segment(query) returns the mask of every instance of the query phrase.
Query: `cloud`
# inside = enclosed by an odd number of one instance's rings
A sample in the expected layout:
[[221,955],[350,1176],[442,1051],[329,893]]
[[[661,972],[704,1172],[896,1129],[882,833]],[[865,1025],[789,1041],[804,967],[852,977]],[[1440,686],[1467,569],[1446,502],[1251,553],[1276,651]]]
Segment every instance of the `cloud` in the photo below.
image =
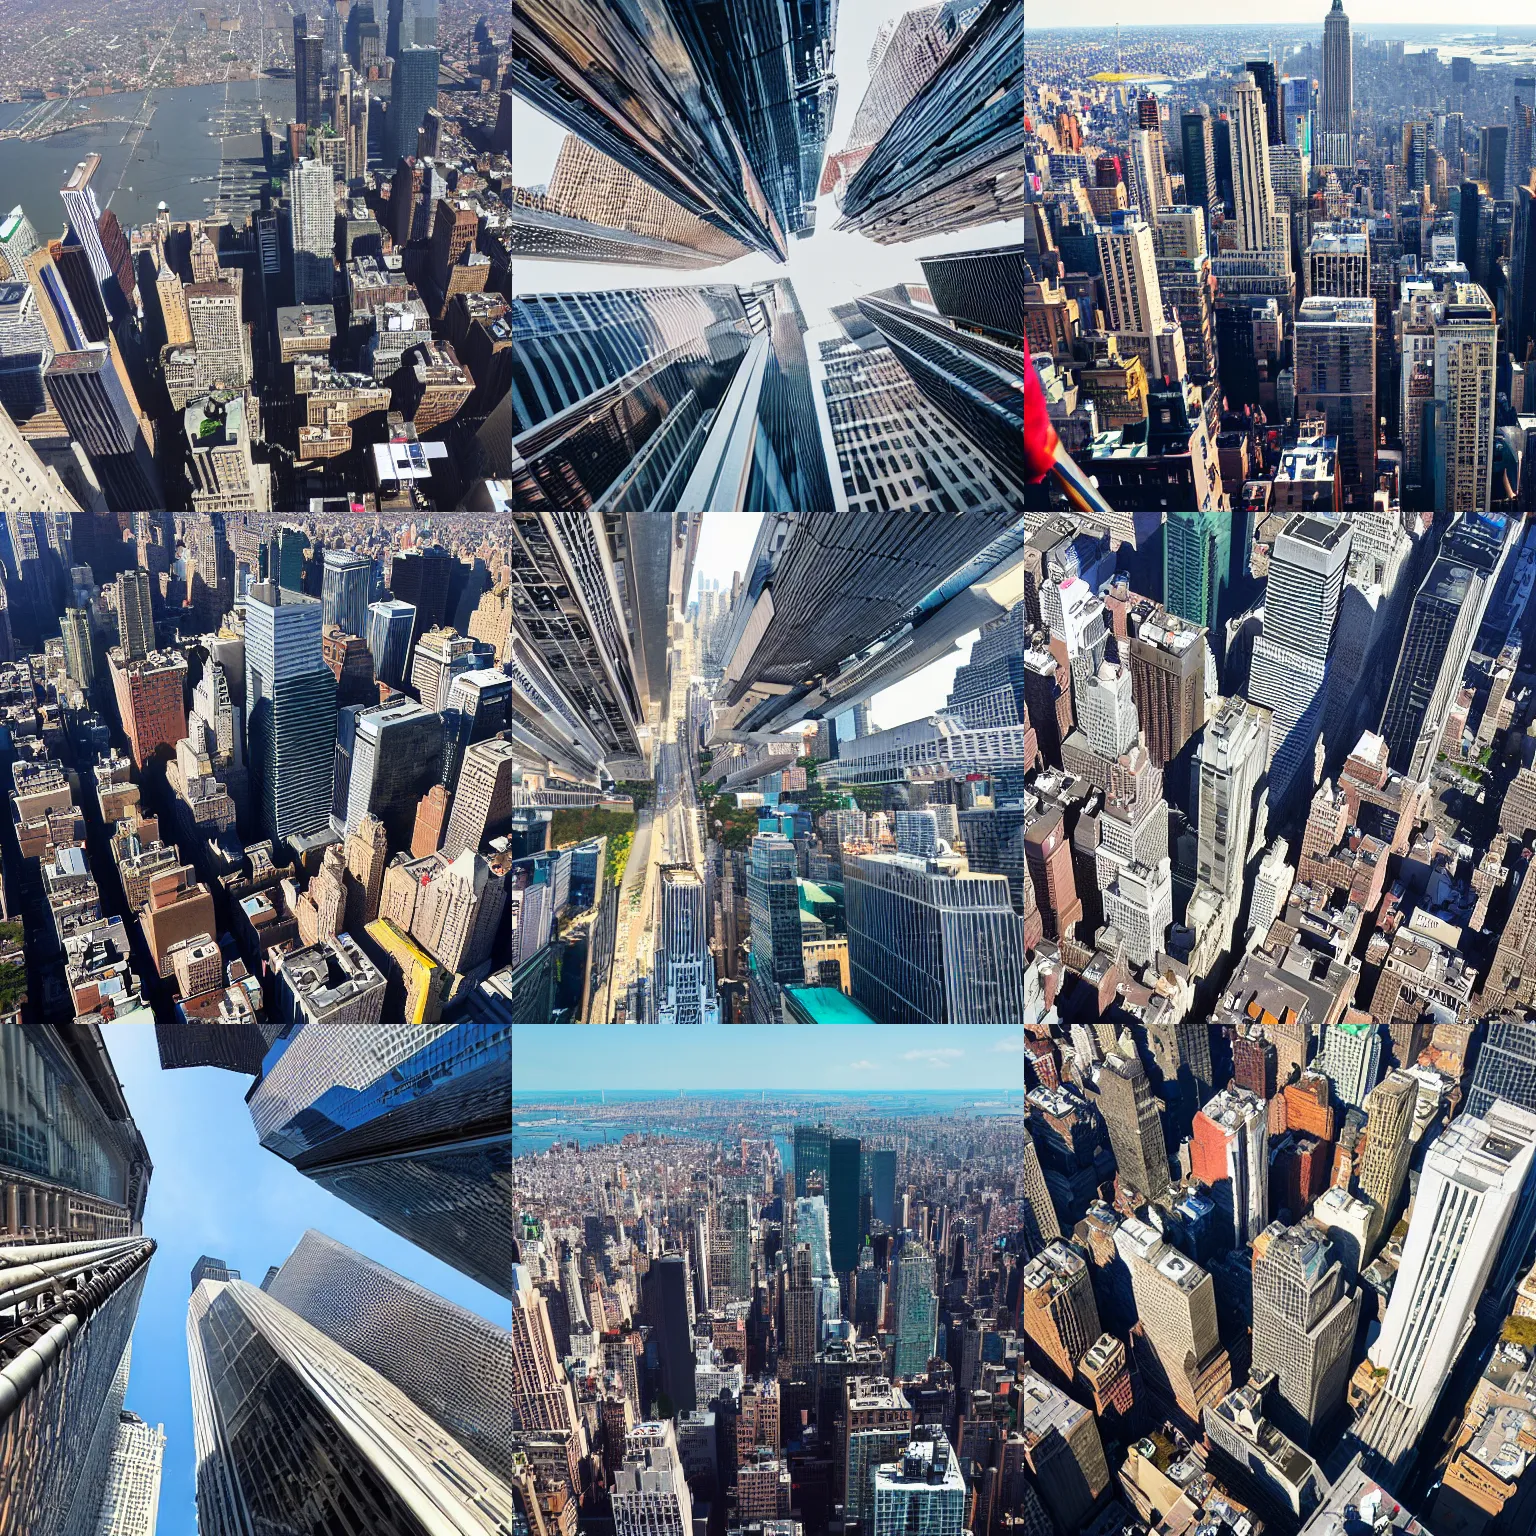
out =
[[909,1051],[904,1054],[902,1059],[911,1062],[919,1062],[935,1070],[947,1070],[953,1060],[964,1056],[964,1051],[957,1048],[929,1048]]
[[862,1059],[847,1064],[846,1070],[857,1071],[870,1071],[877,1070],[877,1064],[866,1059]]
[[1005,1037],[997,1041],[991,1049],[995,1053],[1019,1054],[1024,1051],[1024,1041],[1022,1035]]

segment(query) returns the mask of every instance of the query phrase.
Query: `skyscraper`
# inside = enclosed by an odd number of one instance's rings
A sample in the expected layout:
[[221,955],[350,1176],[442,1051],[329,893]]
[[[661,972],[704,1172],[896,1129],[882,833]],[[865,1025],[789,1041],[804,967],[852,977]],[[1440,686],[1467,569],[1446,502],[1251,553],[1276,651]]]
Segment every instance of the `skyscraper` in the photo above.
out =
[[[657,1022],[673,1024],[718,1023],[721,1015],[715,987],[714,962],[708,945],[704,882],[692,865],[662,866],[659,872],[659,915],[653,993]],[[456,816],[466,791],[462,776],[454,810]],[[455,828],[450,820],[449,839]]]
[[1426,1153],[1416,1198],[1416,1219],[1410,1223],[1397,1275],[1378,1336],[1370,1352],[1372,1365],[1387,1372],[1385,1383],[1355,1426],[1360,1441],[1394,1467],[1408,1460],[1466,1339],[1474,1310],[1514,1212],[1536,1148],[1536,1114],[1499,1101],[1481,1117],[1464,1114],[1456,1118]]
[[372,578],[372,561],[367,557],[347,549],[326,549],[323,556],[322,625],[337,624],[350,635],[365,638]]
[[289,196],[291,212],[295,304],[331,303],[334,284],[335,217],[334,167],[318,159],[299,158],[289,171]]
[[[591,0],[572,5],[525,7],[514,19],[513,82],[519,95],[680,204],[753,249],[783,260],[789,237],[808,231],[837,94],[833,66],[835,8],[829,4],[792,5],[776,0],[760,14],[666,2],[636,14],[628,27],[614,30],[608,8]],[[634,66],[635,58],[667,58],[666,81]]]
[[155,1536],[166,1434],[163,1425],[149,1426],[136,1413],[121,1411],[95,1536]]
[[1207,727],[1199,747],[1198,788],[1198,880],[1220,894],[1227,910],[1229,924],[1236,928],[1244,895],[1244,874],[1252,845],[1261,836],[1271,719],[1264,709],[1235,696],[1224,701],[1214,720]]
[[100,235],[101,212],[91,183],[100,164],[101,156],[93,153],[76,165],[60,191],[73,241],[83,247],[89,258],[91,269],[98,282],[116,281]]
[[511,1417],[514,1430],[551,1433],[564,1438],[567,1461],[567,1477],[573,1490],[579,1486],[578,1468],[584,1443],[573,1390],[564,1370],[551,1327],[548,1303],[524,1266],[512,1264],[510,1274],[512,1356]]
[[931,1438],[910,1440],[898,1459],[872,1468],[872,1518],[868,1524],[873,1536],[960,1536],[964,1528],[967,1486],[958,1461],[942,1431],[930,1429]]
[[1536,192],[1527,184],[1519,184],[1515,192],[1508,295],[1510,349],[1517,361],[1528,364],[1536,343]]
[[1026,1264],[1020,1274],[1019,1308],[1021,1329],[1029,1343],[1031,1360],[1061,1385],[1074,1382],[1078,1363],[1102,1333],[1089,1266],[1075,1248],[1055,1240]]
[[1139,1054],[1132,1047],[1127,1054],[1110,1053],[1105,1059],[1099,1081],[1100,1107],[1114,1155],[1119,1181],[1152,1201],[1166,1192],[1170,1184],[1167,1153],[1158,1107]]
[[[471,744],[466,750],[443,843],[443,850],[452,858],[466,850],[481,852],[488,838],[498,836],[510,827],[514,795],[514,780],[520,771],[519,757],[512,743],[500,737]],[[662,921],[665,929],[666,915],[664,908]]]
[[246,702],[249,752],[259,824],[266,836],[278,839],[315,833],[327,828],[332,796],[333,744],[336,737],[336,680],[321,653],[321,602],[267,582],[254,584],[247,596],[246,659]]
[[307,13],[299,12],[293,16],[293,53],[295,73],[295,121],[307,125],[311,135],[316,135],[321,124],[322,48],[323,39],[318,35],[310,36]]
[[1281,807],[1291,793],[1303,789],[1309,793],[1313,782],[1312,757],[1321,728],[1328,672],[1329,648],[1340,601],[1351,540],[1351,524],[1298,514],[1288,522],[1275,543],[1270,568],[1263,631],[1254,646],[1249,697],[1272,712],[1270,743],[1271,805]]
[[1246,251],[1276,249],[1275,214],[1264,101],[1251,75],[1246,73],[1232,85],[1229,104],[1233,190],[1239,249]]
[[859,1253],[861,1196],[865,1180],[860,1138],[833,1136],[830,1142],[829,1152],[830,1188],[828,1204],[830,1231],[830,1256],[833,1273],[839,1276],[847,1275],[857,1267]]
[[1515,525],[1503,513],[1461,516],[1446,535],[1442,548],[1413,601],[1380,727],[1393,769],[1418,782],[1427,779],[1445,727],[1446,716],[1461,689],[1464,671],[1493,590],[1515,541],[1510,538]]
[[1536,1022],[1511,1014],[1489,1019],[1485,1038],[1477,1057],[1475,1070],[1465,1107],[1467,1114],[1481,1117],[1497,1099],[1536,1112]]
[[871,1169],[872,1203],[874,1218],[889,1228],[895,1226],[896,1218],[895,1198],[897,1167],[897,1152],[893,1149],[875,1149],[869,1154]]
[[428,112],[437,106],[441,54],[437,48],[411,45],[402,49],[395,62],[384,132],[383,159],[387,165],[396,165],[403,159],[417,152],[417,132]]
[[1360,1187],[1377,1207],[1375,1236],[1392,1226],[1412,1150],[1411,1134],[1418,1093],[1416,1080],[1403,1071],[1394,1071],[1373,1089],[1365,1102],[1369,1131],[1365,1153],[1358,1175]]
[[854,229],[881,243],[893,243],[921,236],[1016,217],[1022,210],[1022,187],[1002,171],[1023,145],[1023,12],[1008,0],[990,0],[951,48],[937,69],[892,123],[848,183],[842,202],[838,229]]
[[1209,107],[1202,103],[1182,114],[1180,119],[1185,181],[1185,202],[1204,209],[1209,216],[1221,206],[1221,197],[1216,177],[1213,132]]
[[369,604],[366,637],[373,662],[376,680],[400,687],[404,682],[417,612],[412,604],[394,599]]
[[[511,1026],[483,1023],[384,1024],[363,1033],[295,1024],[278,1040],[248,1101],[258,1135],[265,1145],[343,1200],[504,1296],[512,1254],[510,1230],[505,1223],[504,1186],[510,1167],[510,1078]],[[324,1115],[313,1108],[323,1098]]]
[[755,835],[747,853],[747,899],[751,928],[749,972],[753,1022],[776,1023],[780,1010],[780,989],[787,984],[803,984],[802,931],[794,845],[779,835]]
[[1341,0],[1332,0],[1332,6],[1324,21],[1322,78],[1319,105],[1319,140],[1314,159],[1318,165],[1351,166],[1354,162],[1353,139],[1353,65],[1351,28]]
[[933,1254],[923,1244],[910,1240],[902,1249],[895,1266],[892,1311],[895,1338],[892,1359],[892,1374],[896,1380],[925,1374],[936,1343],[937,1333],[937,1305]]
[[1217,512],[1171,510],[1167,516],[1163,547],[1164,602],[1168,611],[1191,624],[1206,628],[1214,637],[1220,634],[1228,612],[1228,592],[1232,559],[1232,515]]
[[1268,1209],[1268,1149],[1267,1108],[1264,1101],[1244,1089],[1229,1086],[1205,1104],[1194,1117],[1192,1144],[1193,1175],[1209,1187],[1217,1208],[1228,1224],[1225,1239],[1240,1250],[1252,1243],[1266,1225]]
[[644,1280],[643,1299],[644,1312],[655,1339],[661,1389],[670,1400],[675,1413],[690,1412],[697,1406],[695,1379],[695,1360],[689,1321],[687,1260],[682,1254],[663,1254],[654,1261]]
[[1310,1224],[1287,1227],[1274,1221],[1253,1242],[1253,1369],[1275,1373],[1276,1396],[1268,1414],[1277,1427],[1298,1444],[1307,1447],[1316,1431],[1325,1427],[1342,1408],[1360,1305],[1360,1293],[1348,1290],[1341,1265],[1323,1233]]
[[512,1402],[500,1387],[511,1383],[515,1369],[512,1335],[498,1326],[410,1281],[326,1235],[311,1228],[263,1290],[395,1386],[494,1473],[511,1478]]
[[[243,1281],[204,1281],[189,1304],[187,1330],[192,1386],[199,1529],[211,1536],[240,1536],[259,1521],[294,1524],[317,1519],[341,1528],[360,1519],[379,1536],[412,1536],[422,1528],[423,1512],[449,1532],[490,1536],[513,1519],[512,1489],[388,1380],[267,1293]],[[280,1470],[313,1464],[323,1456],[332,1475],[318,1478]],[[514,1363],[513,1422],[517,1424],[518,1370]]]
[[57,352],[44,373],[48,394],[73,439],[89,457],[110,507],[116,511],[136,511],[164,506],[164,497],[154,459],[149,420],[141,411],[115,342],[85,344],[78,350]]
[[855,999],[880,1021],[951,1023],[1021,1021],[1024,1015],[1022,923],[1012,908],[1008,879],[1003,876],[970,871],[953,855],[920,856],[846,852],[844,858],[851,991]]
[[819,1181],[823,1193],[829,1188],[830,1172],[830,1152],[831,1132],[823,1127],[795,1126],[793,1134],[793,1169],[797,1196],[804,1197],[809,1191],[813,1177]]
[[660,1437],[632,1435],[620,1468],[615,1475],[612,1497],[615,1536],[688,1536],[693,1527],[692,1498],[677,1451],[675,1430],[670,1422],[663,1425],[641,1425],[640,1431],[662,1430]]
[[1478,284],[1457,283],[1447,287],[1445,301],[1434,308],[1434,360],[1431,457],[1436,508],[1456,513],[1487,512],[1492,504],[1498,321],[1495,308],[1486,291]]
[[1376,460],[1375,300],[1371,298],[1340,298],[1313,296],[1304,299],[1296,315],[1295,354],[1296,407],[1299,414],[1325,417],[1328,433],[1338,438],[1339,467],[1345,506],[1369,507],[1375,490]]

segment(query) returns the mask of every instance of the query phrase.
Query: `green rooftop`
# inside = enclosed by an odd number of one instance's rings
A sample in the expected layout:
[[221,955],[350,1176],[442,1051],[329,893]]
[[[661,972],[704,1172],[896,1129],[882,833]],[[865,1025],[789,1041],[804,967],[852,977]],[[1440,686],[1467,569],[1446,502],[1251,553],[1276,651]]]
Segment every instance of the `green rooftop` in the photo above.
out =
[[790,1002],[789,1012],[795,1017],[793,1021],[821,1025],[841,1025],[868,1024],[878,1022],[853,1000],[836,988],[817,986],[789,985],[783,989]]

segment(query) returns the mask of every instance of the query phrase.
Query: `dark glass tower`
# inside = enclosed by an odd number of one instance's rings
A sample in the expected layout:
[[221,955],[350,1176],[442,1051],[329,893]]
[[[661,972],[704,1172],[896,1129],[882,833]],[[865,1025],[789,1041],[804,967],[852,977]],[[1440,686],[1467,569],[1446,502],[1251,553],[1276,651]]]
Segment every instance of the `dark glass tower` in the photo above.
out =
[[670,1399],[674,1413],[690,1412],[696,1408],[695,1362],[688,1313],[688,1273],[686,1260],[679,1254],[664,1254],[654,1264],[644,1279],[644,1300],[646,1316],[655,1337],[660,1375],[660,1389]]
[[418,1536],[430,1529],[466,1536],[496,1536],[513,1523],[512,1489],[396,1385],[272,1296],[242,1280],[200,1283],[190,1299],[187,1329],[196,1451],[198,1527],[203,1536],[248,1536],[251,1531],[322,1531],[340,1536]]
[[873,1216],[890,1229],[896,1226],[896,1152],[892,1149],[879,1149],[870,1153]]
[[823,1192],[827,1188],[830,1175],[830,1154],[831,1132],[824,1128],[796,1126],[793,1139],[795,1191],[797,1198],[807,1195],[812,1177],[819,1179]]
[[513,9],[512,83],[517,93],[688,210],[755,249],[783,259],[789,236],[809,232],[825,143],[837,99],[832,69],[835,5],[829,0],[641,0],[618,11],[601,0],[532,0]]
[[1023,313],[1018,297],[1026,281],[1033,281],[1023,245],[990,248],[921,258],[919,262],[938,310],[958,326],[984,336],[1023,344]]
[[247,1100],[261,1143],[342,1199],[504,1297],[509,1296],[513,1248],[505,1195],[511,1156],[511,1026],[486,1023],[383,1024],[345,1032],[297,1022],[275,1043]]
[[831,1257],[834,1273],[840,1276],[852,1272],[858,1264],[860,1199],[863,1182],[862,1142],[856,1137],[832,1137],[829,1149],[830,1181],[829,1216]]
[[888,129],[847,186],[837,228],[854,229],[882,243],[894,243],[930,234],[1022,216],[1024,187],[1021,155],[1024,138],[1024,8],[1014,0],[988,0],[986,7]]
[[306,124],[311,134],[315,133],[321,122],[322,53],[323,38],[309,35],[307,13],[299,12],[293,16],[293,47],[295,74],[295,121]]
[[428,111],[437,105],[440,56],[438,49],[412,46],[403,48],[396,60],[392,77],[391,98],[384,129],[384,162],[396,166],[401,159],[416,154],[417,131]]

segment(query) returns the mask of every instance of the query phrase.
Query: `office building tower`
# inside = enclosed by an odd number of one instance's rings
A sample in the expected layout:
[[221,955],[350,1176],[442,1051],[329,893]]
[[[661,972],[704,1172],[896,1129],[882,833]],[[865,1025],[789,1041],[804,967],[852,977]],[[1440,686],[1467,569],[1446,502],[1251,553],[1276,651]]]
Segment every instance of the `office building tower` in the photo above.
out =
[[[605,7],[585,2],[559,16],[528,11],[517,20],[512,79],[519,95],[665,194],[748,246],[782,261],[789,237],[809,232],[836,96],[832,7],[773,5],[760,18],[723,10],[705,13],[673,3],[658,6],[621,35],[612,30]],[[668,84],[635,83],[634,56],[668,57]],[[764,50],[758,27],[766,25],[776,44]]]
[[1367,1132],[1366,1150],[1357,1174],[1360,1189],[1377,1207],[1378,1232],[1391,1229],[1412,1149],[1411,1135],[1418,1095],[1417,1081],[1404,1071],[1394,1071],[1373,1089],[1366,1100]]
[[873,1536],[961,1536],[965,1524],[966,1482],[957,1459],[942,1431],[930,1430],[931,1438],[911,1439],[897,1459],[872,1468],[869,1528]]
[[1101,1333],[1090,1268],[1075,1248],[1054,1240],[1024,1266],[1020,1274],[1019,1301],[1020,1327],[1027,1339],[1032,1362],[1064,1385],[1073,1383],[1079,1362]]
[[1185,201],[1212,214],[1221,206],[1221,197],[1216,177],[1214,143],[1210,109],[1202,103],[1182,114],[1180,119],[1185,181]]
[[969,870],[953,855],[924,858],[907,855],[845,852],[843,861],[848,930],[850,984],[853,998],[883,1022],[1022,1022],[1025,1009],[1023,936],[1006,877]]
[[1321,231],[1314,234],[1307,248],[1305,272],[1306,295],[1361,299],[1371,297],[1370,278],[1371,259],[1369,235],[1362,231]]
[[114,342],[83,344],[79,350],[57,352],[44,374],[48,394],[71,437],[88,455],[112,511],[138,511],[165,505],[151,442],[152,430],[139,405]]
[[793,1134],[793,1170],[797,1195],[804,1196],[810,1192],[814,1181],[824,1194],[829,1188],[831,1131],[819,1127],[795,1126]]
[[[242,1281],[203,1282],[192,1295],[186,1328],[191,1366],[199,1528],[213,1536],[237,1536],[264,1520],[295,1525],[314,1519],[342,1528],[362,1521],[381,1536],[420,1530],[424,1510],[447,1529],[490,1535],[513,1519],[512,1489],[421,1410],[399,1388],[259,1288]],[[321,1480],[281,1475],[276,1468],[310,1464],[323,1455],[334,1475]]]
[[[915,513],[935,513],[964,506],[983,512],[1001,511],[1016,494],[1010,479],[971,445],[969,439],[922,394],[889,346],[872,344],[878,337],[856,305],[836,307],[846,337],[821,341],[822,391],[832,429],[834,451],[849,512],[877,511],[883,505],[901,504]],[[848,333],[861,333],[861,340],[845,340]]]
[[904,1391],[889,1380],[879,1377],[855,1375],[844,1380],[841,1421],[844,1431],[840,1471],[845,1491],[845,1514],[850,1521],[864,1522],[869,1517],[872,1494],[872,1470],[898,1459],[912,1437],[913,1410]]
[[290,169],[288,188],[291,212],[294,271],[294,300],[297,305],[329,304],[333,298],[335,231],[334,167],[320,160],[305,157],[296,161]]
[[1334,1098],[1344,1105],[1363,1109],[1369,1092],[1374,1088],[1380,1063],[1381,1042],[1380,1031],[1374,1024],[1335,1020],[1328,1026],[1317,1065],[1330,1081]]
[[316,1230],[308,1230],[264,1291],[397,1388],[487,1468],[504,1478],[511,1478],[512,1401],[492,1383],[511,1384],[517,1368],[508,1331],[427,1290]]
[[316,135],[321,124],[322,58],[322,36],[310,36],[307,13],[299,12],[293,16],[293,53],[295,73],[295,122],[307,125],[311,135]]
[[1242,1250],[1252,1243],[1266,1225],[1268,1212],[1268,1106],[1255,1095],[1240,1088],[1227,1087],[1206,1103],[1193,1119],[1192,1162],[1194,1176],[1207,1186],[1226,1225],[1225,1241]]
[[177,652],[153,652],[138,661],[126,662],[117,647],[107,657],[119,718],[136,766],[142,768],[154,755],[166,756],[187,733],[184,699],[187,670],[187,660]]
[[[565,1479],[573,1490],[579,1486],[578,1468],[584,1441],[572,1388],[561,1363],[545,1294],[533,1283],[528,1270],[519,1264],[510,1265],[511,1332],[512,1340],[511,1415],[513,1430],[558,1436],[564,1441]],[[576,1291],[574,1317],[585,1325],[586,1319],[579,1309],[580,1293]]]
[[1319,102],[1316,164],[1331,166],[1352,166],[1354,162],[1353,141],[1353,60],[1350,22],[1343,9],[1342,0],[1332,0],[1332,6],[1324,21],[1322,78]]
[[1176,376],[1175,357],[1161,355],[1165,340],[1170,335],[1160,283],[1151,218],[1116,209],[1107,227],[1100,227],[1097,238],[1099,260],[1105,288],[1108,328],[1126,339],[1120,344],[1147,355],[1152,373],[1163,376]]
[[257,819],[264,835],[276,839],[309,835],[327,828],[332,796],[333,744],[336,738],[336,678],[324,662],[321,650],[321,602],[267,582],[254,584],[247,596],[245,689],[250,762]]
[[1127,1218],[1114,1230],[1113,1245],[1129,1269],[1137,1323],[1132,1333],[1132,1345],[1142,1384],[1154,1409],[1198,1425],[1203,1409],[1224,1397],[1231,1384],[1231,1365],[1218,1330],[1214,1283],[1210,1272],[1177,1251],[1153,1228],[1135,1218]]
[[676,1414],[693,1411],[698,1405],[695,1383],[695,1359],[691,1335],[688,1290],[688,1261],[682,1254],[668,1253],[654,1260],[643,1282],[644,1314],[655,1340],[661,1390],[669,1399]]
[[1005,0],[991,0],[953,46],[937,69],[894,121],[850,179],[842,199],[838,229],[855,229],[884,244],[1017,216],[1022,210],[1011,179],[998,173],[1022,145],[1023,117],[1016,111],[1023,85],[1022,11]]
[[71,607],[65,609],[61,617],[61,630],[68,675],[84,690],[89,691],[95,675],[92,626],[89,610]]
[[520,775],[521,765],[512,743],[499,737],[475,743],[466,750],[443,842],[443,850],[452,858],[467,850],[480,853],[490,838],[501,834],[510,828],[514,794],[514,778]]
[[[692,865],[662,866],[659,873],[659,915],[652,998],[657,1022],[671,1024],[718,1023],[721,1017],[714,979],[714,963],[708,944],[704,882]],[[455,813],[465,792],[462,778]]]
[[780,1009],[780,990],[785,984],[803,984],[802,932],[794,844],[777,835],[757,835],[748,850],[747,899],[751,927],[750,986],[754,1022],[775,1022]]
[[1245,74],[1232,85],[1229,102],[1232,179],[1239,250],[1246,251],[1275,249],[1274,201],[1263,99],[1250,74]]
[[1262,633],[1254,643],[1249,692],[1251,701],[1271,711],[1270,804],[1279,807],[1293,791],[1310,792],[1314,779],[1313,754],[1321,729],[1329,667],[1329,649],[1348,562],[1351,524],[1299,514],[1291,518],[1277,538],[1272,555]]
[[1465,1113],[1453,1121],[1426,1153],[1416,1196],[1416,1218],[1409,1226],[1398,1273],[1370,1359],[1375,1369],[1387,1371],[1385,1383],[1355,1426],[1358,1439],[1393,1468],[1412,1460],[1417,1442],[1471,1329],[1474,1312],[1529,1173],[1536,1142],[1536,1114],[1498,1101],[1480,1118]]
[[1284,1434],[1303,1447],[1310,1445],[1316,1432],[1328,1425],[1342,1409],[1361,1300],[1359,1293],[1348,1290],[1343,1268],[1324,1233],[1311,1223],[1289,1226],[1276,1222],[1269,1224],[1253,1243],[1253,1370],[1273,1373],[1276,1379],[1275,1395],[1267,1415]]
[[1233,516],[1211,511],[1173,511],[1168,512],[1163,545],[1164,600],[1167,611],[1192,625],[1203,627],[1213,635],[1219,634],[1229,614],[1228,592],[1232,562]]
[[76,165],[60,191],[67,217],[69,233],[73,242],[83,248],[89,259],[91,270],[98,283],[115,281],[112,265],[108,258],[100,232],[101,212],[91,183],[100,164],[100,154],[92,154]]
[[1507,124],[1485,124],[1479,128],[1479,179],[1487,185],[1491,197],[1496,200],[1507,200],[1509,192],[1510,148],[1510,130]]
[[973,19],[980,8],[932,4],[913,9],[879,28],[868,59],[869,83],[856,111],[847,143],[838,159],[876,144],[931,76],[962,29]]
[[1027,262],[1023,245],[1010,245],[922,257],[918,259],[936,308],[945,315],[963,325],[1003,340],[1020,341],[1023,336],[1023,317],[1008,296],[1028,280],[1023,273]]
[[166,1437],[163,1424],[152,1427],[127,1410],[120,1412],[106,1486],[96,1527],[84,1526],[87,1536],[94,1530],[94,1536],[155,1536]]
[[367,557],[346,549],[326,549],[323,556],[322,625],[338,624],[349,635],[366,638],[367,617],[372,584],[372,561]]
[[1270,718],[1265,710],[1237,696],[1224,701],[1215,718],[1207,727],[1199,748],[1198,881],[1220,894],[1235,927],[1244,894],[1244,873],[1253,844],[1262,836],[1265,788],[1270,739]]
[[408,602],[392,599],[369,604],[366,634],[376,679],[398,688],[403,685],[412,643],[412,634],[417,618],[417,610]]
[[1009,546],[1012,515],[914,519],[904,510],[862,510],[829,519],[806,511],[779,513],[763,519],[752,552],[749,577],[729,613],[719,647],[725,676],[716,694],[719,729],[767,729],[803,718],[802,701],[826,686],[843,661],[903,627],[914,608],[972,562],[990,566],[1003,556],[988,557],[994,543]]
[[849,1274],[857,1267],[860,1242],[860,1199],[864,1186],[864,1168],[860,1138],[833,1136],[830,1141],[829,1154],[830,1186],[828,1204],[832,1271],[839,1276]]
[[1018,1434],[1009,1438],[1007,1456],[1022,1453],[1023,1465],[1033,1477],[1043,1518],[1048,1509],[1055,1530],[1083,1530],[1112,1480],[1094,1413],[1042,1378],[1025,1371],[1019,1378]]
[[1296,408],[1300,415],[1325,418],[1328,433],[1338,439],[1338,464],[1345,506],[1369,507],[1375,490],[1376,459],[1375,299],[1309,297],[1302,302],[1296,316],[1295,351]]
[[615,1536],[688,1536],[693,1528],[692,1498],[676,1446],[675,1431],[670,1423],[663,1426],[641,1426],[641,1429],[664,1427],[664,1437],[634,1443],[638,1436],[632,1436],[621,1466],[615,1475],[612,1499]]
[[391,81],[391,96],[384,129],[383,158],[386,164],[393,165],[416,152],[417,132],[426,116],[437,104],[441,54],[436,47],[412,46],[403,48],[396,59]]
[[1536,345],[1536,191],[1526,182],[1515,189],[1508,295],[1508,331],[1510,350],[1515,359],[1528,367]]
[[1140,727],[1133,693],[1132,678],[1127,668],[1106,661],[1088,678],[1081,697],[1082,728],[1090,749],[1113,763],[1140,741]]
[[1156,609],[1142,622],[1132,625],[1130,643],[1119,646],[1123,660],[1127,656],[1142,744],[1153,763],[1164,768],[1178,756],[1205,722],[1208,707],[1206,689],[1214,661],[1201,629],[1161,609]]
[[297,1021],[335,1028],[377,1025],[381,1019],[386,983],[383,975],[348,933],[334,933],[304,948],[291,949],[284,953],[277,966],[278,1016],[285,1021]]
[[897,1155],[894,1149],[874,1149],[869,1155],[871,1170],[872,1204],[874,1219],[892,1229],[896,1224],[896,1209],[895,1200],[897,1169]]
[[[513,1249],[504,1218],[503,1186],[510,1169],[510,1026],[481,1023],[386,1024],[359,1035],[297,1024],[279,1038],[248,1101],[261,1142],[346,1202],[503,1296]],[[310,1107],[323,1096],[327,1105],[323,1124]]]
[[1494,438],[1494,407],[1497,379],[1498,324],[1495,308],[1486,291],[1476,284],[1460,283],[1447,286],[1445,302],[1434,306],[1434,385],[1431,452],[1436,508],[1455,513],[1486,513],[1492,505]]
[[365,816],[372,815],[384,824],[389,844],[396,849],[409,843],[420,800],[439,779],[443,739],[441,716],[409,698],[396,695],[383,704],[350,706],[339,712],[333,736],[332,795],[327,806],[327,825],[340,836],[356,831]]
[[1475,1069],[1465,1106],[1467,1114],[1481,1117],[1498,1100],[1536,1112],[1536,1021],[1526,1020],[1513,1013],[1489,1020],[1484,1041],[1477,1056]]
[[896,1380],[925,1375],[937,1341],[937,1304],[933,1253],[920,1242],[908,1240],[896,1260],[891,1307],[894,1337],[891,1372]]
[[1391,768],[1418,782],[1427,780],[1445,728],[1446,718],[1462,688],[1463,675],[1492,593],[1512,547],[1513,521],[1503,514],[1461,516],[1447,534],[1440,552],[1414,598],[1381,724]]
[[[227,283],[211,281],[190,284],[184,290],[193,342],[197,355],[199,384],[207,388],[240,389],[251,380],[251,361],[248,335],[240,318],[241,292]],[[191,404],[192,396],[174,399],[174,405]]]
[[1168,1159],[1158,1107],[1139,1054],[1133,1048],[1122,1054],[1111,1052],[1105,1059],[1099,1078],[1100,1108],[1115,1158],[1119,1182],[1148,1199],[1157,1200],[1170,1186]]

